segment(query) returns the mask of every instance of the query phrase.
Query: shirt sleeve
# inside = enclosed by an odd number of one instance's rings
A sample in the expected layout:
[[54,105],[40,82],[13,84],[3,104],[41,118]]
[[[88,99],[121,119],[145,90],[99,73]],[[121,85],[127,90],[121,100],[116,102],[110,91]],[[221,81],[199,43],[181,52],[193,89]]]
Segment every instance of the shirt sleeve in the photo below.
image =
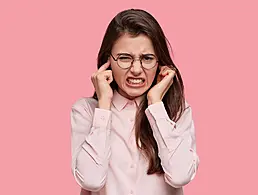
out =
[[99,191],[104,185],[106,181],[108,165],[111,153],[109,136],[110,137],[111,116],[111,112],[112,111],[98,108],[94,108],[93,113],[92,110],[87,99],[82,98],[73,104],[70,115],[71,119],[71,141],[72,161],[71,166],[73,175],[76,181],[83,189],[91,191]]
[[196,152],[195,129],[193,120],[192,115],[192,110],[190,106],[186,103],[187,106],[183,114],[180,118],[176,123],[170,119],[167,113],[164,105],[162,101],[149,105],[145,112],[147,117],[153,131],[153,135],[157,143],[159,151],[158,154],[161,160],[161,164],[165,173],[164,175],[165,180],[168,184],[176,188],[180,188],[190,182],[195,177],[198,167],[200,161],[198,156]]

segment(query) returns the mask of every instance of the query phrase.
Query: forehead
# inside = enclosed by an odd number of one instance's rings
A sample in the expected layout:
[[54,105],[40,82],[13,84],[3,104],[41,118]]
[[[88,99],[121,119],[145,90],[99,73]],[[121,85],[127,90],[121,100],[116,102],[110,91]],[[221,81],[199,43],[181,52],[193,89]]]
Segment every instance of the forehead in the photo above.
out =
[[115,54],[124,52],[125,53],[129,53],[135,55],[145,54],[150,53],[155,54],[152,42],[146,35],[141,34],[135,37],[131,36],[128,34],[124,34],[116,41],[112,49],[112,52]]

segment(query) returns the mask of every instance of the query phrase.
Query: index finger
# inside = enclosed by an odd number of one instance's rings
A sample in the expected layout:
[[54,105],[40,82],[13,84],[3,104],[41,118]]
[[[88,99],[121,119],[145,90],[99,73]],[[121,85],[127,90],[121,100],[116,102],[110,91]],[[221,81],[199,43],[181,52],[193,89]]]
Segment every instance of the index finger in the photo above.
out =
[[109,58],[108,61],[99,68],[97,72],[101,72],[107,69],[110,65],[111,64]]

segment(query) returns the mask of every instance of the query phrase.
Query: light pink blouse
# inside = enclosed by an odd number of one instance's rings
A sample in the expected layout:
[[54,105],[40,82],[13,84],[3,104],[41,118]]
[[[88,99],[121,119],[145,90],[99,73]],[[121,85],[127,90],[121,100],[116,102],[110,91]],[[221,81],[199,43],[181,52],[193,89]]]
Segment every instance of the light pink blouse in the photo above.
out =
[[183,195],[183,186],[190,182],[195,176],[198,168],[199,158],[196,152],[195,131],[192,115],[191,107],[186,103],[187,108],[177,123],[173,122],[169,117],[162,101],[148,106],[145,112],[152,129],[154,137],[158,145],[160,161],[165,173],[162,175],[153,174],[147,176],[148,162],[136,147],[134,129],[135,115],[137,107],[143,97],[139,97],[134,100],[129,100],[122,96],[115,90],[111,106],[111,110],[97,108],[97,101],[92,98],[80,98],[72,105],[71,116],[71,141],[72,161],[71,166],[73,175],[77,184],[81,187],[81,195],[179,195]]

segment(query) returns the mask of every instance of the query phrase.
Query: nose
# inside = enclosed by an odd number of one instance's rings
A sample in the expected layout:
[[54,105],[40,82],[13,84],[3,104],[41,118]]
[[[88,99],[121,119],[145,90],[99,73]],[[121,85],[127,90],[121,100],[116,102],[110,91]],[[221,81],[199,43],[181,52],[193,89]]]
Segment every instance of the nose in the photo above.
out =
[[141,59],[135,59],[133,62],[131,67],[130,70],[134,75],[138,75],[142,73],[143,69],[142,71],[142,66],[140,60]]

